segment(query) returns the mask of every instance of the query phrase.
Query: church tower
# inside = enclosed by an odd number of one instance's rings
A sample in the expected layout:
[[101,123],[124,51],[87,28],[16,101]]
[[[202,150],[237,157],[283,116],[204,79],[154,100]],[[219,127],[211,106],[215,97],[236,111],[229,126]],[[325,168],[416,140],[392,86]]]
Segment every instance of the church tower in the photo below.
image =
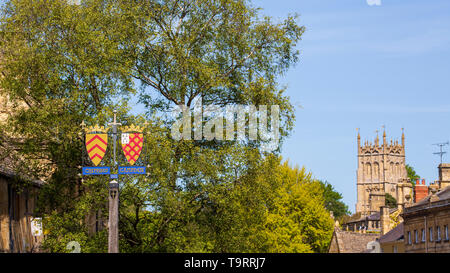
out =
[[412,186],[407,180],[407,175],[405,157],[405,136],[403,131],[401,143],[391,140],[389,144],[386,139],[386,130],[383,131],[383,138],[381,144],[378,134],[378,130],[374,143],[366,141],[361,145],[361,137],[358,129],[357,143],[358,147],[357,192],[357,196],[356,213],[360,212],[364,216],[380,211],[380,207],[385,205],[385,194],[388,193],[396,199],[399,207],[403,207],[405,203],[412,201]]

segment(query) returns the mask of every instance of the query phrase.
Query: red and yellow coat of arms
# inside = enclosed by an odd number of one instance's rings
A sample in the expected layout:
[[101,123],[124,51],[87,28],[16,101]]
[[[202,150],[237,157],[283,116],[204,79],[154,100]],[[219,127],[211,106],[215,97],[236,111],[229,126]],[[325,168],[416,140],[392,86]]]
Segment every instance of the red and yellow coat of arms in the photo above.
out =
[[98,166],[103,158],[106,152],[108,140],[107,129],[100,127],[98,125],[91,127],[86,128],[86,137],[85,142],[88,155],[91,160],[95,166]]
[[143,146],[143,131],[141,127],[135,126],[133,125],[129,127],[125,127],[122,131],[121,142],[123,152],[129,164],[134,165],[138,159],[141,153]]

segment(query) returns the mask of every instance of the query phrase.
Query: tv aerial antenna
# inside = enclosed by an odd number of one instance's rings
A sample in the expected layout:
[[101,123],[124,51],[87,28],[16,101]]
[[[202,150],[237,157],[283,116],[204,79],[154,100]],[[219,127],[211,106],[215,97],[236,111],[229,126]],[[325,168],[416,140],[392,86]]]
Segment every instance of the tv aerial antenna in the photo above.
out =
[[436,152],[432,154],[439,155],[440,157],[440,161],[442,165],[443,161],[443,155],[447,153],[448,152],[443,151],[443,147],[450,144],[450,142],[448,141],[444,143],[437,143],[432,145],[439,146],[440,150],[440,152]]

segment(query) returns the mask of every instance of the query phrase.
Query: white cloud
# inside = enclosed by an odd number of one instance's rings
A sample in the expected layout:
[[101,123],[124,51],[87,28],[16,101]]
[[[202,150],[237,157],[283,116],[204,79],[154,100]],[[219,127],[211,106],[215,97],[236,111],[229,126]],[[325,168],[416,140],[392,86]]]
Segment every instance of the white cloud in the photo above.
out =
[[373,5],[380,6],[381,4],[381,0],[366,0],[368,5],[373,6]]

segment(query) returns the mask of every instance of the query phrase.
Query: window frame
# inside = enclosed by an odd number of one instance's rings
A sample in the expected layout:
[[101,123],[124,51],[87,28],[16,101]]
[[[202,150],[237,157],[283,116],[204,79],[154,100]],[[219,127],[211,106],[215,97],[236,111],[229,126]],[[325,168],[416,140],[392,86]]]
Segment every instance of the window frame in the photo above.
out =
[[436,241],[439,242],[440,242],[442,238],[441,237],[441,231],[440,226],[437,226],[436,229]]

